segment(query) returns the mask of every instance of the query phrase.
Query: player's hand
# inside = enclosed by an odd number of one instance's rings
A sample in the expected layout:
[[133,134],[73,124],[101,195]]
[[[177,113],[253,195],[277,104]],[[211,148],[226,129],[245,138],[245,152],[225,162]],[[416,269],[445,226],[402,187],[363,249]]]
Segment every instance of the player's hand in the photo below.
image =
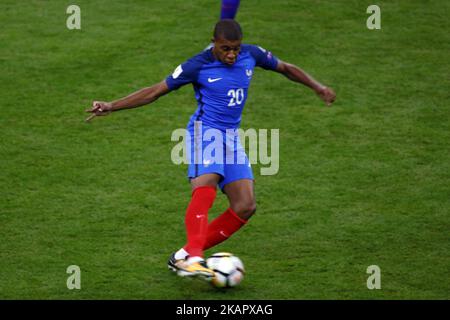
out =
[[330,88],[326,87],[323,87],[317,91],[318,96],[328,105],[326,106],[331,106],[331,104],[335,101],[336,97],[336,95],[334,91]]
[[92,113],[86,120],[88,122],[94,118],[96,116],[105,116],[109,114],[113,111],[112,108],[112,104],[108,102],[98,101],[94,101],[92,107],[92,108],[84,110],[87,111],[85,112]]

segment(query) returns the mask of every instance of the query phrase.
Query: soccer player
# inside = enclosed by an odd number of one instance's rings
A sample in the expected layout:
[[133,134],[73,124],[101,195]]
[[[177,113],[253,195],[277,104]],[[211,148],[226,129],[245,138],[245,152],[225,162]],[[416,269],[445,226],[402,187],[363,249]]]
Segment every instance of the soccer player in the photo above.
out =
[[[93,101],[93,107],[85,111],[92,113],[88,120],[95,116],[103,116],[115,111],[142,106],[153,102],[160,97],[189,83],[193,85],[198,106],[197,110],[191,117],[187,127],[189,134],[186,141],[190,148],[188,174],[192,188],[192,196],[186,211],[185,220],[187,244],[169,257],[168,267],[182,276],[199,276],[207,279],[213,277],[215,273],[206,266],[203,254],[205,250],[221,243],[245,225],[256,209],[252,169],[237,136],[230,137],[226,133],[239,127],[241,118],[254,68],[258,67],[280,73],[289,79],[311,88],[328,106],[336,100],[333,90],[321,84],[297,66],[280,60],[270,52],[256,46],[242,43],[242,33],[240,25],[233,19],[223,19],[215,25],[212,48],[206,50],[188,60],[176,68],[174,72],[162,81],[150,87],[144,88],[128,96],[112,102]],[[222,158],[220,162],[206,158],[198,162],[199,150],[204,150],[208,143],[200,133],[212,128],[223,134]],[[208,212],[215,199],[217,186],[225,193],[229,201],[229,208],[208,224]],[[229,161],[224,159],[231,149],[233,159],[239,158],[244,161]]]

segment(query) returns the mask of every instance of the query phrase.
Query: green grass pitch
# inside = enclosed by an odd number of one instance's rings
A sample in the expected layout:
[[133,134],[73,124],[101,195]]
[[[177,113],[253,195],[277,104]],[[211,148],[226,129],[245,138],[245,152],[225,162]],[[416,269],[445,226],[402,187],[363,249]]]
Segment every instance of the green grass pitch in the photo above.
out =
[[[202,50],[208,43],[219,12],[219,1],[197,0],[75,1],[81,9],[81,30],[68,30],[66,25],[68,1],[0,1],[0,80],[1,84],[0,133],[0,299],[450,299],[450,151],[450,74],[449,2],[412,0],[378,1],[381,11],[381,30],[368,30],[366,26],[368,1],[305,0],[243,1],[237,19],[243,26],[245,42],[263,46],[283,60],[299,65],[319,80],[335,89],[338,97],[334,107],[328,108],[308,89],[291,82],[277,74],[257,69],[243,116],[242,128],[280,129],[280,170],[276,176],[260,176],[259,165],[254,166],[258,211],[249,224],[228,241],[207,252],[231,251],[242,259],[248,272],[239,288],[219,291],[200,281],[192,281],[174,276],[166,268],[167,257],[184,243],[184,214],[190,194],[185,165],[175,166],[170,159],[172,130],[184,127],[197,106],[189,85],[143,108],[115,113],[86,125],[84,109],[94,100],[113,100],[162,80],[181,62]],[[81,269],[81,290],[67,290],[67,266],[78,265]],[[381,270],[381,290],[368,290],[366,268],[377,264]],[[209,215],[212,219],[228,205],[221,193]]]

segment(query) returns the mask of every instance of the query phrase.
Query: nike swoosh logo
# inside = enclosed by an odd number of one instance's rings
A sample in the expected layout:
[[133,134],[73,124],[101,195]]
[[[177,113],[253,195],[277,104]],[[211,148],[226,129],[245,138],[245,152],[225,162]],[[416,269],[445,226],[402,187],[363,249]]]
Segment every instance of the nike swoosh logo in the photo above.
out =
[[208,82],[211,83],[221,80],[223,78],[213,78],[215,79],[211,78],[208,78]]
[[230,237],[221,230],[219,233],[226,238]]
[[206,215],[201,214],[203,215],[198,214],[197,213],[196,218],[201,218],[205,216]]

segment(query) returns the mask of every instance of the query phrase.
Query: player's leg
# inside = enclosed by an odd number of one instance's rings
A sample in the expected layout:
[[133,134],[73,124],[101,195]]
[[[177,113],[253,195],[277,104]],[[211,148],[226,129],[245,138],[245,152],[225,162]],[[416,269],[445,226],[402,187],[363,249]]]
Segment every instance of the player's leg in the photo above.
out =
[[238,10],[240,4],[240,0],[222,0],[221,7],[221,19],[234,19]]
[[[227,184],[223,188],[224,193],[226,194],[229,200],[230,206],[227,210],[217,217],[209,224],[203,250],[206,250],[224,241],[246,224],[249,219],[256,211],[256,204],[254,190],[254,184],[252,179],[240,179]],[[187,245],[175,253],[172,258],[174,260],[183,260],[190,256],[188,255]]]
[[224,186],[224,191],[228,198],[230,203],[230,207],[233,211],[241,220],[245,221],[249,220],[252,215],[256,212],[256,205],[254,189],[254,183],[253,179],[242,179],[230,183]]
[[204,174],[195,178],[190,179],[190,182],[192,190],[193,191],[199,187],[210,186],[216,188],[221,178],[220,174],[214,173],[207,173],[209,174]]
[[253,215],[256,209],[256,205],[254,191],[253,175],[250,162],[240,142],[239,136],[237,131],[227,134],[226,145],[227,154],[234,153],[233,162],[225,164],[224,169],[224,178],[219,182],[219,186],[229,198],[230,207],[208,225],[208,233],[205,245],[205,250],[214,246],[224,241],[246,224],[247,220]]
[[203,250],[206,240],[208,225],[208,211],[212,206],[216,196],[216,188],[221,176],[217,174],[206,174],[190,180],[191,181],[192,191],[192,198],[187,209],[185,221],[187,236],[187,243],[184,248],[191,258],[193,257],[202,258],[203,256]]
[[[206,267],[203,256],[203,248],[206,241],[208,221],[208,212],[214,202],[216,195],[216,189],[223,176],[224,170],[224,163],[219,163],[211,162],[211,159],[205,159],[203,152],[210,142],[204,141],[200,135],[196,134],[196,130],[194,128],[186,138],[189,142],[187,145],[190,150],[188,157],[189,164],[188,173],[192,189],[192,196],[186,211],[185,218],[185,222],[187,238],[187,243],[185,247],[179,250],[170,257],[168,264],[169,269],[176,271],[181,276],[196,276],[211,277],[215,274]],[[203,125],[203,131],[209,129]],[[201,125],[200,122],[195,125]]]
[[[205,266],[203,255],[203,250],[206,241],[208,226],[208,212],[214,202],[216,195],[216,187],[221,177],[219,174],[212,173],[199,176],[195,178],[191,179],[192,193],[192,197],[187,209],[185,217],[185,222],[187,237],[187,244],[183,249],[172,255],[167,266],[174,271],[177,271],[179,276],[202,276],[208,278],[214,277],[214,273]],[[177,256],[184,255],[178,259]]]
[[256,211],[256,205],[253,180],[249,179],[241,179],[225,185],[223,189],[229,200],[230,206],[227,210],[211,222],[208,226],[208,231],[204,251],[224,241],[246,224],[249,219]]

